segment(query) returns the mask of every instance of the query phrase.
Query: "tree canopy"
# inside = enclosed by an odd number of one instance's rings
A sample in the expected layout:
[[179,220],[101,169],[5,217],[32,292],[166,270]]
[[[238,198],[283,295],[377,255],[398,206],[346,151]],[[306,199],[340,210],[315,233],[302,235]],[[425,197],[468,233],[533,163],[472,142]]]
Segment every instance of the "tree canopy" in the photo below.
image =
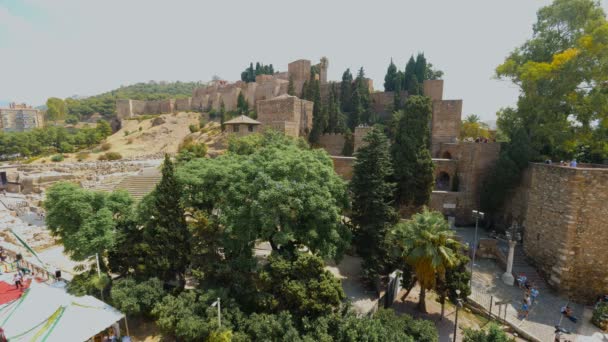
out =
[[432,107],[430,98],[421,96],[410,96],[407,100],[404,108],[397,117],[395,137],[391,150],[395,172],[395,180],[397,184],[396,197],[399,205],[418,207],[424,205],[429,202],[434,181],[433,176],[433,165],[429,150],[430,146],[430,134],[429,125],[431,117]]
[[274,68],[272,64],[266,65],[259,63],[261,62],[256,62],[255,69],[252,62],[250,66],[244,70],[241,74],[241,80],[245,82],[255,82],[256,76],[264,74],[269,75],[274,75]]
[[425,292],[436,287],[436,278],[445,279],[446,270],[457,265],[457,256],[459,244],[454,238],[454,233],[440,212],[429,211],[425,208],[421,213],[414,214],[411,219],[396,225],[386,238],[397,247],[397,251],[406,263],[413,267],[417,280],[420,285],[419,310],[426,313]]
[[395,183],[390,181],[394,173],[390,156],[388,139],[379,129],[374,127],[364,138],[365,145],[356,152],[356,160],[353,171],[353,177],[350,183],[352,198],[352,220],[355,227],[355,243],[358,254],[362,256],[364,260],[363,266],[366,272],[374,276],[378,274],[388,274],[388,247],[385,243],[385,235],[389,227],[398,220],[393,206],[395,187]]
[[73,183],[59,182],[51,187],[47,192],[43,207],[47,210],[46,220],[47,226],[53,235],[60,238],[67,253],[76,260],[84,260],[96,253],[103,253],[114,246],[114,229],[121,220],[126,219],[131,215],[133,200],[125,191],[119,191],[108,194],[83,189]]
[[498,127],[509,137],[513,137],[517,129],[522,128],[530,138],[530,142],[535,158],[544,159],[548,158],[563,159],[576,158],[580,161],[601,163],[608,155],[608,103],[607,99],[608,63],[608,23],[599,2],[592,0],[556,0],[548,6],[541,8],[537,13],[537,20],[533,27],[533,37],[514,50],[496,70],[498,78],[509,79],[520,88],[520,95],[516,108],[504,109],[498,113]]

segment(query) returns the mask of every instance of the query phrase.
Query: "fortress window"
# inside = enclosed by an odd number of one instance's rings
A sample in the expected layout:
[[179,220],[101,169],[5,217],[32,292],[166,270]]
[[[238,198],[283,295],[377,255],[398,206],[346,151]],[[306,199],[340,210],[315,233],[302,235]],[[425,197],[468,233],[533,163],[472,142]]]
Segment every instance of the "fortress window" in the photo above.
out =
[[441,191],[449,191],[450,189],[450,177],[448,173],[444,172],[440,172],[435,181],[435,189]]
[[452,159],[452,158],[451,154],[447,151],[445,151],[442,156],[443,159]]
[[253,125],[248,125],[248,130],[249,132],[253,132],[254,130]]

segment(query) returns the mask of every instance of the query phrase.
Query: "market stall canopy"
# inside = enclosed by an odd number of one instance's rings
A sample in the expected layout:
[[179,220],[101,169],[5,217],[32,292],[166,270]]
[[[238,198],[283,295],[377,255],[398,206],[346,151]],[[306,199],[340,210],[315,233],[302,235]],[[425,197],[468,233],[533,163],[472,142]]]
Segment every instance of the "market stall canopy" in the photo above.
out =
[[103,302],[91,296],[76,297],[67,293],[64,289],[52,287],[48,285],[32,282],[30,287],[21,298],[0,307],[0,325],[4,330],[5,336],[11,341],[85,341],[106,329],[124,317],[122,313]]

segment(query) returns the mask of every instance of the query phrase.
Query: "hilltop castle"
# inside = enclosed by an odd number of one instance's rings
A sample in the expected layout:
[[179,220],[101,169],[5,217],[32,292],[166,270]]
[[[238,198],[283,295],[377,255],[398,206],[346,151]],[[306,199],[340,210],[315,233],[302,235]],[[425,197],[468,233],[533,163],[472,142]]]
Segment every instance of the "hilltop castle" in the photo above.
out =
[[[288,72],[279,72],[272,75],[257,75],[255,82],[238,81],[233,83],[221,80],[213,81],[208,85],[194,90],[191,98],[150,101],[117,100],[117,117],[123,119],[144,114],[157,114],[193,110],[206,111],[220,109],[222,102],[226,111],[236,110],[238,97],[241,93],[251,108],[256,108],[259,126],[249,132],[272,128],[292,136],[307,136],[312,128],[312,118],[313,102],[300,99],[295,96],[287,95],[289,82],[293,81],[294,93],[300,94],[305,83],[310,80],[313,63],[309,60],[301,59],[288,63]],[[472,222],[471,211],[479,208],[480,185],[487,172],[496,161],[500,150],[500,145],[496,143],[467,143],[458,141],[460,131],[462,112],[462,100],[443,100],[444,80],[425,80],[423,84],[423,93],[431,99],[433,108],[431,125],[431,152],[435,166],[435,189],[432,194],[430,206],[434,209],[454,218],[459,225]],[[319,145],[328,151],[333,158],[336,171],[346,179],[352,177],[352,168],[355,158],[341,155],[344,146],[345,138],[343,134],[327,134],[320,137]],[[367,85],[370,91],[371,108],[380,119],[388,119],[393,111],[395,92],[374,91],[372,80],[366,79]],[[326,80],[329,62],[324,56],[316,66],[322,100],[326,99],[334,82]],[[369,127],[357,127],[354,132],[355,150],[360,147]],[[402,98],[407,98],[407,92],[402,92]]]

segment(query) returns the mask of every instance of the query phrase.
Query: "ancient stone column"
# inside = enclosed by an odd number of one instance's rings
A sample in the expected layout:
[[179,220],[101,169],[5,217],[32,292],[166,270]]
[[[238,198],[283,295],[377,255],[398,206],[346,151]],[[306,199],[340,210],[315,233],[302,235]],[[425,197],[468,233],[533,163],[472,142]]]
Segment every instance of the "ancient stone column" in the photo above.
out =
[[514,284],[514,278],[512,274],[512,270],[514,258],[514,250],[517,242],[515,241],[510,240],[508,241],[509,245],[509,248],[507,264],[507,269],[505,273],[503,274],[501,278],[505,284],[513,286]]

